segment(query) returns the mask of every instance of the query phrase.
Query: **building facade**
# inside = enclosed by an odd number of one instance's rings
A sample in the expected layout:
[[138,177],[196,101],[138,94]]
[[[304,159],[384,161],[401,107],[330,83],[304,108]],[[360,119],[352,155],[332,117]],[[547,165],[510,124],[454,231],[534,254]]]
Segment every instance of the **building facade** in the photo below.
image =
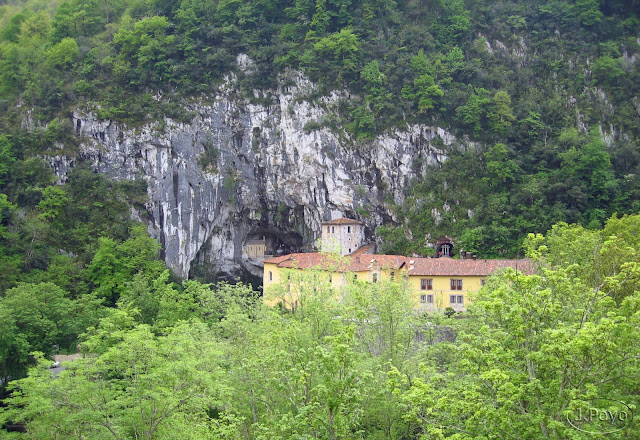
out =
[[265,260],[263,282],[265,303],[272,306],[280,302],[286,307],[295,309],[299,301],[298,294],[292,286],[301,279],[304,273],[312,274],[315,283],[326,283],[337,295],[341,295],[344,285],[355,280],[372,283],[393,281],[406,284],[415,309],[422,312],[441,310],[451,307],[455,312],[464,312],[472,300],[471,295],[481,289],[487,277],[499,270],[510,267],[526,274],[534,273],[530,260],[493,260],[434,258],[413,258],[390,255],[368,254],[348,256],[340,256],[323,253],[307,253],[305,254],[292,254]]
[[363,222],[357,220],[344,218],[338,219],[322,223],[321,228],[321,234],[322,250],[326,252],[334,252],[343,255],[348,255],[358,250],[364,243],[365,236],[364,231],[365,226]]
[[260,240],[248,240],[244,246],[243,249],[249,258],[254,259],[260,259],[264,258],[267,253],[267,248],[266,239],[264,238]]

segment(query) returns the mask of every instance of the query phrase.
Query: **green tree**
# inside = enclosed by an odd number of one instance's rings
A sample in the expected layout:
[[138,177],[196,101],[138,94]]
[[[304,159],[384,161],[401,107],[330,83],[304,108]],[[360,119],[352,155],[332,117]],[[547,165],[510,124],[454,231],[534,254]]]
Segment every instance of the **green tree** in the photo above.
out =
[[[168,35],[169,23],[166,17],[155,16],[142,19],[131,26],[126,21],[122,23],[118,32],[114,37],[114,43],[119,50],[119,56],[113,68],[114,73],[139,85],[152,84],[160,84],[170,78],[169,68],[168,53],[174,42],[174,35]],[[135,79],[132,74],[136,75]]]
[[351,131],[355,135],[358,140],[368,140],[373,139],[376,131],[376,123],[375,116],[368,105],[364,104],[354,108],[351,115],[353,120],[349,127]]
[[365,93],[365,101],[377,119],[379,117],[391,108],[390,103],[392,99],[392,95],[387,88],[387,78],[380,70],[379,62],[375,60],[367,64],[361,72],[361,79],[363,80]]
[[473,92],[465,104],[456,108],[456,114],[459,120],[473,129],[476,135],[480,134],[486,125],[487,112],[491,104],[491,99],[489,91],[483,88],[476,88]]
[[324,64],[330,68],[338,72],[338,80],[339,82],[347,76],[356,71],[358,63],[357,57],[360,45],[359,39],[351,27],[346,27],[339,31],[319,40],[313,47],[316,59],[316,64],[320,65]]
[[[636,406],[637,396],[629,378],[635,375],[640,365],[637,361],[640,346],[633,334],[638,318],[639,293],[631,291],[616,301],[617,293],[638,274],[635,254],[620,258],[626,262],[610,267],[594,279],[588,261],[599,262],[607,253],[608,244],[599,244],[594,238],[600,234],[576,227],[561,226],[547,237],[531,237],[528,253],[539,269],[539,274],[526,276],[510,269],[490,279],[475,299],[454,343],[437,344],[431,349],[420,375],[403,395],[409,412],[420,425],[422,434],[463,439],[496,436],[527,438],[591,438],[592,434],[579,431],[568,423],[568,418],[587,431],[598,428],[582,420],[576,420],[579,409],[596,397],[615,399]],[[611,227],[625,237],[624,231],[634,227],[638,219],[629,217],[622,221],[614,220]],[[635,438],[635,422],[613,434],[613,438]],[[634,248],[637,240],[632,238],[629,244]],[[447,351],[444,359],[435,355]],[[624,238],[617,243],[625,247]]]
[[618,86],[620,79],[625,75],[623,59],[614,58],[608,56],[603,56],[594,61],[593,68],[594,75],[599,85],[614,88]]
[[603,14],[599,9],[599,0],[577,0],[573,6],[574,13],[577,13],[578,17],[579,23],[585,26],[590,27],[595,25],[601,22],[603,18]]
[[11,224],[13,213],[18,207],[10,202],[5,194],[0,193],[0,292],[4,291],[8,288],[14,286],[20,272],[20,269],[23,263],[23,258],[15,244],[18,240],[18,234],[12,231],[9,227]]
[[[402,88],[402,96],[416,103],[419,113],[426,113],[442,103],[441,99],[444,95],[444,92],[434,78],[439,73],[443,73],[440,68],[443,64],[439,63],[436,67],[432,61],[428,59],[423,50],[420,50],[417,55],[411,59],[411,66],[418,76],[413,81],[413,86],[408,85]],[[439,83],[447,83],[452,78],[445,76]]]
[[0,187],[5,184],[6,180],[13,165],[15,161],[15,156],[12,147],[8,138],[4,135],[0,135]]
[[98,240],[99,246],[91,262],[87,267],[87,276],[97,295],[114,304],[126,289],[127,284],[135,274],[141,272],[150,277],[155,277],[164,271],[164,265],[158,258],[160,244],[148,236],[143,225],[139,225],[132,228],[130,238],[120,243],[110,238],[103,237]]
[[490,180],[489,185],[493,185],[503,188],[505,187],[502,185],[509,185],[515,182],[518,178],[520,173],[520,169],[514,159],[510,158],[509,152],[505,144],[499,143],[490,148],[484,155],[486,163],[486,169]]
[[[8,401],[10,408],[0,419],[26,423],[31,436],[39,437],[55,435],[67,437],[109,438],[118,439],[134,437],[147,439],[172,437],[179,431],[181,437],[189,439],[212,438],[230,438],[235,421],[222,412],[220,379],[223,371],[218,362],[220,351],[209,337],[207,328],[202,325],[183,325],[172,329],[167,335],[156,337],[147,325],[141,325],[124,334],[123,340],[93,359],[79,359],[67,365],[67,369],[54,380],[44,365],[32,369],[28,378],[13,383],[14,394]],[[219,412],[216,418],[211,417],[210,412]]]
[[72,65],[78,58],[80,54],[77,42],[72,38],[65,38],[48,50],[47,61],[51,69],[66,69],[72,66]]
[[515,119],[511,107],[511,96],[505,91],[500,90],[496,92],[492,100],[492,102],[487,114],[488,124],[489,128],[496,133],[502,135],[506,133]]
[[0,378],[2,382],[0,389],[4,388],[8,382],[10,377],[14,378],[19,377],[24,373],[28,358],[30,347],[25,334],[21,332],[17,325],[11,309],[0,300],[0,315],[2,318],[0,321]]
[[56,186],[51,186],[44,189],[42,193],[42,198],[38,204],[37,207],[40,212],[39,217],[46,220],[51,221],[58,219],[64,208],[70,201],[63,187]]
[[8,319],[13,321],[29,347],[28,351],[39,351],[47,354],[51,353],[53,344],[69,347],[79,332],[74,322],[73,303],[61,288],[51,283],[41,283],[39,284],[22,284],[17,287],[7,290],[4,297],[0,301],[8,315]]
[[606,208],[614,196],[618,183],[612,168],[611,160],[598,128],[593,128],[590,133],[590,139],[583,145],[577,148],[573,146],[560,155],[562,162],[561,174],[568,187],[568,195],[575,197],[570,203],[583,212],[583,221],[595,228],[600,227],[608,215]]

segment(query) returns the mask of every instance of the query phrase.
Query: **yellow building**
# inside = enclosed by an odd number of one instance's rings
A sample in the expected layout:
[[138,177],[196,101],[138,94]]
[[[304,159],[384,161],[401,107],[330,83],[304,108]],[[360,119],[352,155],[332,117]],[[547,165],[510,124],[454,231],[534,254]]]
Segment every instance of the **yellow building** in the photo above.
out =
[[469,294],[477,292],[484,284],[486,278],[498,270],[509,267],[528,274],[533,272],[531,262],[525,259],[518,260],[506,259],[491,259],[487,260],[477,259],[455,259],[443,257],[444,258],[423,258],[407,259],[402,269],[407,271],[408,286],[416,309],[423,311],[428,311],[450,307],[459,312],[464,311],[470,302]]
[[425,312],[450,307],[459,312],[465,311],[470,300],[468,294],[479,291],[486,278],[497,270],[509,267],[528,273],[533,272],[530,260],[489,260],[438,258],[413,258],[391,255],[366,254],[347,256],[319,253],[303,253],[286,255],[265,260],[264,267],[263,287],[265,294],[265,302],[272,306],[282,301],[286,307],[294,309],[298,306],[298,294],[289,287],[295,280],[296,275],[303,272],[313,272],[313,283],[326,283],[338,293],[349,277],[368,282],[378,282],[384,280],[391,280],[406,283],[416,310]]

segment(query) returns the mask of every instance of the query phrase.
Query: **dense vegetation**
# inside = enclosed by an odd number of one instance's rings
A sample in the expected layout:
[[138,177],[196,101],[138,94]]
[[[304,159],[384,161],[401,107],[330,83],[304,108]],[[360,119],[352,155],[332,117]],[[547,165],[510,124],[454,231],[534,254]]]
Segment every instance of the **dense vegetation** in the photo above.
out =
[[[300,290],[300,307],[294,312],[270,309],[244,285],[211,287],[191,280],[179,287],[167,281],[167,274],[135,276],[112,309],[83,335],[80,347],[88,357],[71,362],[68,369],[53,379],[44,358],[25,379],[12,382],[13,391],[0,420],[26,423],[26,433],[13,433],[15,438],[152,439],[312,439],[542,439],[592,439],[594,432],[621,428],[607,439],[639,439],[639,419],[614,424],[580,420],[589,407],[612,410],[609,403],[620,400],[634,410],[639,406],[640,342],[637,336],[640,323],[640,215],[609,220],[603,230],[591,231],[578,226],[558,225],[545,236],[530,234],[525,245],[539,272],[526,276],[510,269],[489,279],[462,320],[435,313],[425,317],[414,314],[403,282],[372,284],[356,280],[346,286],[341,300],[331,291],[328,277],[322,273],[292,274],[293,288]],[[10,321],[2,321],[4,334],[21,334]],[[12,308],[10,295],[0,302],[0,308]],[[286,295],[287,285],[271,294]],[[36,293],[41,286],[21,286]]]
[[[638,406],[639,217],[605,220],[613,214],[640,212],[639,61],[640,3],[617,0],[479,0],[181,0],[0,0],[0,388],[5,394],[8,378],[15,379],[0,422],[25,423],[29,431],[22,438],[174,438],[175,431],[193,438],[588,438],[564,423],[588,399],[605,396]],[[295,314],[264,309],[252,288],[175,280],[162,264],[159,246],[130,214],[145,203],[144,181],[112,182],[80,164],[59,183],[43,156],[76,155],[80,141],[68,116],[77,107],[94,110],[98,116],[134,125],[166,116],[185,121],[184,100],[204,98],[228,77],[234,78],[238,98],[270,103],[270,93],[285,84],[287,69],[301,70],[317,84],[317,97],[334,90],[348,90],[351,98],[339,103],[331,120],[317,122],[347,135],[353,149],[362,148],[379,133],[411,123],[437,125],[473,142],[467,150],[448,149],[448,160],[410,184],[405,205],[394,207],[400,224],[379,228],[387,252],[425,253],[424,236],[453,235],[458,247],[486,256],[517,255],[528,232],[545,232],[561,221],[583,226],[556,225],[547,236],[526,238],[527,253],[539,263],[540,272],[531,278],[508,272],[488,283],[465,320],[413,316],[402,285],[378,286],[350,285],[347,301],[338,303],[320,284]],[[55,343],[65,353],[80,349],[90,355],[53,380],[46,368]],[[238,69],[236,58],[244,52],[253,62],[251,69]],[[619,434],[619,438],[637,438],[637,423]],[[458,337],[440,340],[446,329]]]
[[[78,106],[95,110],[99,116],[135,124],[165,115],[179,119],[189,119],[181,104],[184,98],[203,96],[233,72],[239,97],[270,103],[269,92],[280,85],[278,78],[287,69],[300,69],[318,85],[317,96],[335,89],[349,89],[351,98],[338,104],[334,117],[317,123],[349,134],[355,149],[385,130],[410,123],[436,124],[477,143],[467,151],[447,151],[450,159],[410,186],[406,204],[397,208],[398,227],[380,228],[388,252],[425,253],[424,243],[411,237],[448,234],[460,239],[464,248],[490,256],[516,254],[527,231],[543,232],[558,221],[577,222],[596,229],[613,213],[638,212],[640,206],[638,115],[640,5],[636,2],[587,0],[471,1],[417,0],[389,1],[367,0],[180,0],[78,0],[58,1],[29,0],[6,2],[0,9],[0,129],[6,136],[0,144],[0,183],[7,182],[6,169],[38,153],[73,154],[79,141],[68,121],[68,111]],[[238,70],[235,57],[246,52],[254,64],[250,69]],[[443,214],[436,222],[432,209]],[[254,97],[254,89],[267,92]]]

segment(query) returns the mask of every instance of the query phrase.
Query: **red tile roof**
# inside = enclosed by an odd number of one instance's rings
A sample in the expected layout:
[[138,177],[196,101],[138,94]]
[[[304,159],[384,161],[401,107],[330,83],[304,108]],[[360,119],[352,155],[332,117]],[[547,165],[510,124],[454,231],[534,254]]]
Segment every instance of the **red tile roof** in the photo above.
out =
[[335,254],[319,253],[295,253],[282,257],[278,257],[267,260],[265,260],[265,263],[275,263],[278,267],[283,268],[312,269],[327,270],[348,271],[349,261],[348,257],[343,257]]
[[409,259],[407,265],[409,275],[424,276],[487,276],[499,269],[510,267],[527,274],[533,273],[533,267],[530,260],[524,259],[517,260],[513,259],[495,260],[491,259],[487,260],[476,259],[478,260],[469,259],[459,260],[448,258],[417,258],[413,260]]
[[372,267],[377,267],[385,269],[398,269],[408,260],[407,257],[392,255],[370,254],[365,254],[361,255],[358,255],[351,257],[350,271],[363,271],[368,270]]
[[270,263],[282,268],[332,270],[340,272],[350,272],[365,271],[370,269],[374,265],[378,267],[389,269],[397,269],[408,260],[406,257],[390,255],[367,254],[351,256],[342,256],[333,254],[319,253],[297,253],[284,256],[272,258],[264,261],[264,263]]
[[292,255],[296,255],[294,254],[290,254],[282,256],[274,257],[264,260],[264,263],[277,264],[278,264],[291,258]]
[[345,218],[339,218],[331,221],[323,222],[322,221],[322,225],[348,225],[355,224],[364,225],[364,222],[358,220]]
[[353,256],[367,254],[372,253],[373,250],[375,250],[375,243],[370,243],[368,244],[362,245],[362,246],[350,254],[348,255]]
[[364,254],[348,256],[341,256],[333,254],[317,253],[298,253],[266,259],[264,263],[276,264],[279,268],[313,269],[322,270],[328,270],[340,272],[356,272],[370,270],[373,266],[385,269],[398,269],[404,266],[408,269],[408,275],[421,276],[487,276],[499,269],[509,267],[517,269],[526,274],[534,273],[531,261],[526,259],[514,260],[474,260],[468,259],[462,260],[447,258],[414,258],[392,255],[370,254]]

